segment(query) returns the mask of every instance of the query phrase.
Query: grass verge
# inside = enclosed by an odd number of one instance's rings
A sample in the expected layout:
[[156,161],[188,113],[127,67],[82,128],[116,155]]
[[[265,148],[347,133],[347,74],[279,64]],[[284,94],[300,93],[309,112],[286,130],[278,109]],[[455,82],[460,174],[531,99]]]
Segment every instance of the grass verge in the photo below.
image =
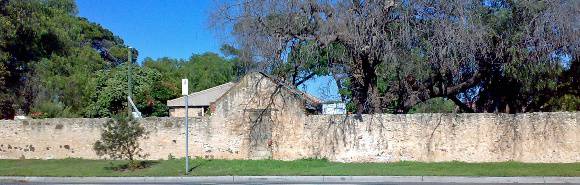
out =
[[[310,159],[291,161],[263,160],[205,160],[198,159],[189,161],[192,169],[190,175],[195,176],[227,176],[231,175],[244,176],[260,176],[273,175],[288,176],[292,175],[301,176],[318,176],[322,175],[329,176],[349,175],[358,176],[580,176],[580,163],[548,164],[508,162],[498,163],[474,163],[452,162],[433,163],[411,162],[381,163],[337,163],[324,160],[310,160]],[[64,159],[62,160],[0,160],[0,176],[181,176],[184,171],[184,160],[171,160],[149,161],[153,164],[149,168],[123,172],[113,170],[117,166],[127,164],[127,161],[90,160],[76,159]]]

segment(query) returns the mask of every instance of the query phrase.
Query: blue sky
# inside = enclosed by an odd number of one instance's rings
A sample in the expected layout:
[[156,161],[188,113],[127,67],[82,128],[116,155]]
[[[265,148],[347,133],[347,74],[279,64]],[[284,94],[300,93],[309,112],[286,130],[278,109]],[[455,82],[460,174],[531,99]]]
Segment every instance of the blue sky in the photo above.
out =
[[122,38],[126,44],[139,50],[139,61],[142,61],[145,57],[158,58],[162,57],[183,58],[188,58],[192,53],[215,52],[219,52],[220,41],[214,37],[212,30],[207,27],[207,10],[212,5],[213,1],[183,0],[140,0],[136,1],[130,0],[101,0],[97,1],[93,0],[77,0],[77,4],[79,11],[78,15],[100,24]]
[[[99,24],[108,29],[123,39],[127,45],[139,50],[139,63],[146,57],[157,58],[164,57],[188,59],[192,54],[199,54],[207,52],[219,53],[219,49],[225,38],[218,38],[214,31],[208,27],[207,20],[210,8],[214,5],[212,0],[97,0],[77,0],[79,15]],[[338,98],[337,94],[338,90],[331,77],[319,77],[306,83],[300,88],[320,98],[329,100]]]

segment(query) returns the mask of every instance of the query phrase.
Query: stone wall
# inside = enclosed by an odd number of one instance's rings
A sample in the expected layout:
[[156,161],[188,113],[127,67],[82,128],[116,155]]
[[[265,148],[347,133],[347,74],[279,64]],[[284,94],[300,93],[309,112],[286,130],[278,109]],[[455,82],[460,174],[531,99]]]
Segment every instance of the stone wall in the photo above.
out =
[[[185,116],[186,110],[185,112],[185,107],[170,107],[169,112],[169,117],[173,117],[184,118]],[[204,108],[202,107],[188,107],[188,116],[191,117],[204,117]]]
[[542,163],[580,162],[580,135],[579,112],[574,113],[539,113],[517,114],[489,114],[485,113],[467,114],[421,114],[399,115],[385,114],[363,115],[362,122],[351,117],[339,116],[309,116],[305,123],[304,144],[307,148],[309,156],[325,157],[333,161],[354,162],[425,161],[429,162],[448,161],[483,162],[514,161]]
[[[236,85],[215,102],[215,110],[210,119],[211,125],[217,129],[221,130],[231,137],[225,138],[215,138],[224,140],[215,140],[211,143],[221,144],[216,148],[228,148],[232,146],[239,146],[233,149],[235,158],[239,158],[262,159],[266,158],[283,159],[297,159],[309,157],[305,155],[300,142],[302,136],[304,119],[305,119],[304,100],[289,92],[287,87],[275,83],[268,77],[259,73],[251,73],[242,78]],[[224,147],[223,143],[229,145]],[[233,155],[227,155],[228,158]]]
[[[333,161],[350,162],[387,162],[404,160],[413,161],[451,161],[484,162],[513,161],[548,163],[563,162],[580,162],[580,126],[578,118],[580,113],[569,113],[491,114],[422,114],[400,115],[385,114],[363,115],[362,120],[338,115],[282,116],[291,112],[272,113],[272,124],[267,131],[271,140],[268,141],[271,159],[290,160],[305,158],[327,158]],[[36,158],[41,159],[69,158],[98,159],[91,146],[100,136],[100,129],[107,119],[80,119],[0,120],[0,159]],[[241,159],[254,158],[263,149],[252,145],[256,139],[252,134],[251,125],[235,124],[235,120],[224,116],[213,115],[209,118],[190,118],[190,155],[208,158]],[[170,154],[177,157],[184,156],[184,137],[183,119],[175,118],[147,118],[140,121],[149,133],[149,137],[141,142],[145,153],[149,154],[148,159],[166,159]],[[223,110],[225,105],[218,105]]]
[[[22,158],[47,159],[70,158],[78,158],[95,159],[99,158],[92,148],[94,142],[100,138],[100,133],[102,126],[109,119],[98,119],[78,118],[66,119],[12,120],[9,121],[5,120],[0,121],[0,159],[17,159]],[[141,141],[141,145],[149,159],[167,159],[170,154],[177,157],[184,156],[185,132],[183,118],[147,118],[140,121],[149,133],[146,139]],[[204,145],[209,137],[220,137],[220,134],[207,134],[211,132],[207,119],[195,118],[189,118],[190,132],[190,150],[192,155],[199,156],[203,156],[201,153]]]

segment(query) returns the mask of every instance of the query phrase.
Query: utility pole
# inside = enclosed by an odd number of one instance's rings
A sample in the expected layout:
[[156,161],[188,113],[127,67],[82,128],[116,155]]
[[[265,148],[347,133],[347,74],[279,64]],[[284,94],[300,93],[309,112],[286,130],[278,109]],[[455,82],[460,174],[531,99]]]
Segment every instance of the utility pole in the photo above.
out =
[[128,94],[128,99],[127,106],[129,119],[131,120],[133,116],[132,113],[133,112],[130,103],[132,95],[132,86],[131,71],[132,59],[132,55],[131,57],[132,51],[131,53],[132,48],[130,47],[128,47],[128,58],[127,62],[128,68]]

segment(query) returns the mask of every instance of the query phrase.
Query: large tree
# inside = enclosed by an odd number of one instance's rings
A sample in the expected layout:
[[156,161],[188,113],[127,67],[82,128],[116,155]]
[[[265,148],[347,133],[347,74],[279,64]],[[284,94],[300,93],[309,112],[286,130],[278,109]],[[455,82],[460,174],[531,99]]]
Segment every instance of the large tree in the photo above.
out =
[[430,99],[442,97],[455,103],[464,112],[523,112],[543,109],[552,95],[564,95],[578,97],[573,84],[578,75],[568,71],[574,69],[561,64],[570,63],[576,66],[578,55],[578,1],[550,1],[544,2],[491,0],[445,1],[423,0],[395,1],[298,1],[246,0],[241,1],[222,1],[212,16],[214,25],[224,26],[235,36],[236,45],[247,54],[245,60],[255,63],[259,70],[274,74],[294,85],[317,74],[331,74],[336,77],[338,86],[347,86],[345,94],[355,104],[357,113],[374,113],[390,110],[399,113],[406,113],[414,106]]
[[127,53],[127,48],[123,45],[123,41],[108,30],[96,24],[76,16],[77,10],[74,0],[29,0],[25,1],[13,0],[0,0],[0,106],[1,118],[9,118],[13,116],[16,110],[20,109],[25,113],[29,113],[32,109],[40,111],[44,107],[55,107],[46,104],[62,105],[78,115],[80,114],[80,107],[86,105],[86,90],[91,84],[89,75],[96,70],[111,68],[126,61],[123,56]]
[[[321,65],[316,65],[322,61],[330,61],[330,52],[337,51],[336,47],[343,48],[345,58],[337,58],[331,62],[347,67],[350,81],[350,88],[358,113],[382,112],[379,92],[377,86],[376,67],[383,62],[384,55],[390,53],[392,44],[388,26],[393,17],[388,14],[395,5],[393,1],[306,1],[293,0],[287,1],[263,0],[246,0],[241,2],[224,2],[214,13],[214,23],[218,25],[230,25],[243,50],[254,52],[252,59],[261,64],[263,71],[274,72],[282,68],[287,75],[278,75],[294,84],[312,78]],[[295,58],[302,54],[311,54],[301,58]],[[327,63],[321,66],[327,67],[331,63]],[[314,60],[315,65],[311,65]]]
[[409,6],[400,6],[401,17],[400,21],[404,31],[398,35],[402,49],[395,59],[404,61],[396,63],[390,72],[397,72],[395,79],[391,81],[391,94],[395,94],[398,112],[406,112],[417,103],[436,97],[445,97],[453,101],[465,112],[522,112],[548,110],[544,104],[554,97],[572,93],[574,88],[571,84],[578,77],[569,72],[569,64],[578,62],[578,25],[573,22],[580,17],[577,10],[580,5],[577,1],[549,1],[545,2],[519,1],[444,1],[417,0],[409,2]]

